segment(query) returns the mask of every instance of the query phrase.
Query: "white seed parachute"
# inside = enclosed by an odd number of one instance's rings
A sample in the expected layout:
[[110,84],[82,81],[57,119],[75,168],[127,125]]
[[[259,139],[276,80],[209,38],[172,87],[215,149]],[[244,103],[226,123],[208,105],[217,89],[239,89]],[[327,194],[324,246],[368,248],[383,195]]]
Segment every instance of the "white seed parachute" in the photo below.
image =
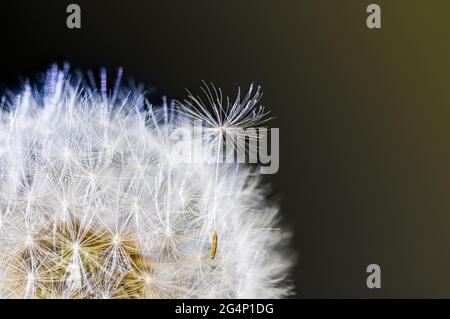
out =
[[[107,90],[106,73],[102,72],[99,88],[68,72],[68,68],[59,69],[55,66],[48,71],[42,84],[32,85],[27,81],[20,92],[2,99],[0,115],[0,298],[278,298],[287,296],[293,291],[287,275],[292,262],[284,249],[290,235],[278,228],[278,208],[265,200],[266,189],[254,169],[245,164],[175,161],[180,142],[171,138],[172,129],[188,126],[195,119],[204,119],[204,128],[218,132],[217,139],[208,140],[212,149],[218,150],[224,134],[233,134],[235,128],[256,125],[264,119],[265,112],[257,107],[260,93],[250,91],[242,100],[238,97],[234,103],[223,103],[220,91],[206,87],[206,104],[198,97],[191,97],[177,105],[163,101],[159,107],[148,103],[142,90],[125,88],[120,85],[121,70],[112,90]],[[221,155],[217,152],[210,157],[217,159]]]

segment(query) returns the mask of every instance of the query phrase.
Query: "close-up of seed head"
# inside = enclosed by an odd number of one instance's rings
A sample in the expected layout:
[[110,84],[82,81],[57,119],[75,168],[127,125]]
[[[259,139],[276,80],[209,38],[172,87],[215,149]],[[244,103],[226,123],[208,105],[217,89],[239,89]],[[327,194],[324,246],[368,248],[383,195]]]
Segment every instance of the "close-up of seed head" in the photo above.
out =
[[[72,75],[67,64],[62,70],[53,65],[39,82],[26,81],[19,92],[6,92],[1,100],[0,121],[0,298],[278,298],[290,295],[293,289],[288,276],[292,260],[286,249],[291,234],[279,227],[278,206],[266,200],[269,185],[263,181],[254,167],[240,163],[223,163],[221,151],[225,136],[230,137],[240,128],[254,127],[268,120],[266,113],[259,103],[261,93],[252,86],[243,99],[238,92],[237,100],[222,99],[222,92],[205,84],[204,99],[191,95],[182,102],[168,103],[164,98],[159,106],[149,103],[144,92],[137,88],[128,88],[121,84],[122,69],[110,86],[107,82],[106,71],[102,71],[98,89],[93,78],[89,85],[82,75]],[[191,126],[198,119],[213,138],[195,137],[214,152],[205,154],[202,161],[178,161],[180,146],[189,148],[192,144],[172,137],[174,130]]]

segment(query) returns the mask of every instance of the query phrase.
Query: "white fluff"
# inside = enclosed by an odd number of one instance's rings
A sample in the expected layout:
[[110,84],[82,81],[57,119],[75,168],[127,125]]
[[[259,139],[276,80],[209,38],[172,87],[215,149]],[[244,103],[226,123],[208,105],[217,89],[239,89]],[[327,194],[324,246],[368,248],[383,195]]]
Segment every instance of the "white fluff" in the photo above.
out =
[[[277,228],[277,208],[265,202],[265,190],[255,170],[246,165],[179,162],[176,158],[175,141],[169,136],[174,128],[189,126],[193,118],[224,119],[234,116],[232,121],[208,121],[205,125],[206,130],[217,124],[229,123],[227,127],[217,130],[218,138],[209,142],[214,150],[223,133],[232,134],[233,125],[254,125],[263,117],[261,111],[254,112],[260,95],[249,92],[247,100],[237,101],[233,109],[223,109],[213,101],[213,113],[199,112],[195,99],[181,106],[169,105],[153,106],[148,104],[140,90],[119,88],[117,81],[113,90],[106,91],[106,76],[102,75],[100,88],[96,89],[64,70],[53,68],[48,72],[43,84],[36,87],[26,84],[20,94],[4,99],[0,116],[0,298],[121,298],[116,289],[131,272],[144,283],[145,289],[138,297],[147,298],[278,298],[290,295],[292,286],[286,280],[291,261],[283,249],[290,236]],[[87,230],[108,234],[102,253],[104,262],[93,271],[87,269],[89,254],[94,254],[84,242],[77,241]],[[66,255],[58,256],[50,245],[37,244],[43,235],[50,244],[58,241],[59,225],[69,225],[69,234],[61,239],[67,243]],[[135,241],[139,252],[151,266],[137,269],[123,245],[130,238]],[[218,236],[217,251],[213,259],[211,253],[214,231]],[[64,269],[64,274],[54,277],[55,269]]]

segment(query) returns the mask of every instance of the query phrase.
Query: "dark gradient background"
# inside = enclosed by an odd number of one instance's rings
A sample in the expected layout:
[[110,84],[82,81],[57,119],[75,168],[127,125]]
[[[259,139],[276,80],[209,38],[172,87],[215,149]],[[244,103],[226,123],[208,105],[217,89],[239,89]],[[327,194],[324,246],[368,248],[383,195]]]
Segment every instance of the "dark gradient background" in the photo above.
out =
[[[70,61],[74,67],[97,70],[101,65],[111,70],[124,65],[126,74],[141,82],[156,85],[171,98],[184,98],[186,88],[197,89],[202,79],[211,81],[233,95],[238,85],[246,86],[253,81],[264,86],[263,102],[277,117],[271,126],[280,127],[281,139],[280,172],[272,178],[281,203],[285,223],[296,232],[292,245],[299,255],[299,262],[293,273],[299,297],[349,298],[414,297],[450,297],[450,2],[446,0],[412,1],[313,0],[143,1],[92,0],[66,1],[16,1],[1,1],[0,10],[0,83],[4,86],[15,86],[19,75],[31,76],[54,62]],[[382,8],[382,30],[370,30],[365,26],[367,4],[377,2]],[[78,3],[82,10],[82,30],[67,30],[65,7],[72,2]],[[382,289],[370,290],[366,287],[366,266],[371,263],[380,264],[382,269]]]

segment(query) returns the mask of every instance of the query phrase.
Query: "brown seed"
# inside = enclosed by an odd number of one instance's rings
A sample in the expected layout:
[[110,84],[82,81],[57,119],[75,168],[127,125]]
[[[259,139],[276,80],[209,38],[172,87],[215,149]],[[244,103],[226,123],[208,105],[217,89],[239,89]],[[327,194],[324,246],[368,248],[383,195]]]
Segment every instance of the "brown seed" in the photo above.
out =
[[211,254],[211,259],[214,259],[216,255],[218,242],[218,238],[217,231],[215,231],[212,239]]

